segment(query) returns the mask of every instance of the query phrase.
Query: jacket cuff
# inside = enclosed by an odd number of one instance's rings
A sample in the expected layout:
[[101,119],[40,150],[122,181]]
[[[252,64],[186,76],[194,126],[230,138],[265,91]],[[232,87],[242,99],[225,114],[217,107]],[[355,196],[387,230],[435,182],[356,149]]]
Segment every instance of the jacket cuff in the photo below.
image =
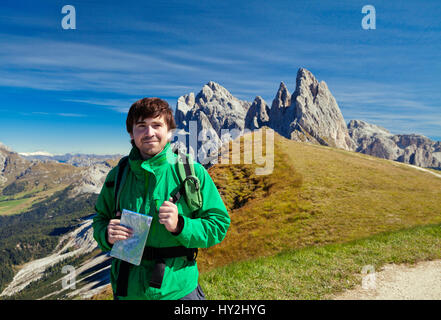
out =
[[178,219],[177,230],[176,232],[171,232],[172,235],[177,236],[181,233],[184,227],[184,219],[182,215],[178,215]]
[[102,250],[102,251],[107,252],[112,250],[113,245],[110,244],[107,239],[107,228],[105,228],[103,232],[102,231],[100,235],[100,239],[99,243]]
[[191,218],[184,216],[182,216],[182,220],[183,220],[182,224],[183,226],[179,233],[175,236],[176,238],[183,246],[188,248],[190,244],[190,242],[192,235],[192,222],[193,222]]

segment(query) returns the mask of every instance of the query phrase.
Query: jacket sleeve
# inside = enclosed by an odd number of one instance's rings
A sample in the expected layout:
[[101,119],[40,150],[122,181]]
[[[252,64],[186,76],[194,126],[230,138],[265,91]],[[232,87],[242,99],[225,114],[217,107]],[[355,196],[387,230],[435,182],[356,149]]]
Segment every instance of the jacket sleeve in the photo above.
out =
[[112,181],[114,185],[115,178],[115,174],[116,168],[113,168],[109,173],[98,197],[95,207],[96,215],[94,216],[92,225],[94,238],[97,242],[100,249],[104,252],[110,251],[112,247],[107,241],[106,237],[107,229],[109,222],[112,218],[115,205],[114,198],[114,189],[112,183]]
[[188,248],[207,248],[219,243],[225,238],[230,222],[230,218],[222,199],[213,181],[207,171],[202,165],[195,163],[195,172],[200,181],[203,204],[201,208],[196,212],[195,217],[191,218],[186,216],[180,215],[183,220],[183,226],[181,232],[176,237],[181,244]]

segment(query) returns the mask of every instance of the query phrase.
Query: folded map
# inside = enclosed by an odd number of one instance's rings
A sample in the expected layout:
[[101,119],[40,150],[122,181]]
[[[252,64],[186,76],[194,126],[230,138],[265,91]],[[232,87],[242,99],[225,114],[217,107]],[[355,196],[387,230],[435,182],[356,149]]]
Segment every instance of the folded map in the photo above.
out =
[[135,265],[140,265],[144,249],[152,221],[152,217],[147,215],[123,209],[121,217],[120,224],[133,230],[133,235],[128,239],[115,242],[110,253],[110,256],[123,260]]

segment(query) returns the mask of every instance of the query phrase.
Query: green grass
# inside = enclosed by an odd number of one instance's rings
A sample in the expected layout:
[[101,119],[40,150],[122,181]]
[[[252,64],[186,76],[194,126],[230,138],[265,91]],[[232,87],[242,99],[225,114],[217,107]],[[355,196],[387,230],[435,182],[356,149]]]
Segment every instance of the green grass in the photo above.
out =
[[0,196],[0,215],[6,215],[19,214],[25,212],[29,209],[35,204],[43,201],[56,192],[61,190],[67,186],[65,185],[60,185],[50,189],[46,189],[42,187],[35,188],[30,190],[26,190],[22,192],[13,195],[7,196],[4,195]]
[[380,270],[383,265],[391,263],[407,263],[412,264],[419,261],[441,259],[441,225],[434,225],[412,228],[391,233],[385,233],[362,239],[342,244],[333,244],[317,247],[310,247],[283,252],[273,256],[235,263],[208,271],[200,275],[200,282],[208,299],[312,299],[326,299],[337,293],[361,283],[361,269],[367,265],[373,265],[376,271]]
[[12,209],[18,206],[27,201],[29,201],[29,199],[20,199],[18,200],[14,200],[4,201],[0,202],[0,214],[3,214],[1,213],[9,211]]

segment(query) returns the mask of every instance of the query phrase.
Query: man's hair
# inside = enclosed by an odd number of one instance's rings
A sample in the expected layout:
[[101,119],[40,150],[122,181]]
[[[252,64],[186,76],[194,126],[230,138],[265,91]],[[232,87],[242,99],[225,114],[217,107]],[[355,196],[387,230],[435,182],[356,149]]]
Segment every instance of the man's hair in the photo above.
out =
[[[147,118],[154,118],[164,116],[164,120],[167,126],[167,130],[172,130],[176,128],[176,126],[172,111],[168,103],[160,98],[153,97],[151,98],[144,98],[139,100],[132,104],[131,108],[129,110],[126,121],[126,128],[128,133],[133,133],[133,125],[139,120],[143,120]],[[131,142],[132,146],[136,147],[132,138]]]
[[126,121],[126,127],[128,133],[133,133],[133,125],[139,120],[143,120],[147,118],[155,118],[164,115],[164,120],[167,125],[167,129],[170,130],[177,128],[175,122],[173,115],[172,110],[167,102],[159,98],[143,98],[133,103],[128,113]]

